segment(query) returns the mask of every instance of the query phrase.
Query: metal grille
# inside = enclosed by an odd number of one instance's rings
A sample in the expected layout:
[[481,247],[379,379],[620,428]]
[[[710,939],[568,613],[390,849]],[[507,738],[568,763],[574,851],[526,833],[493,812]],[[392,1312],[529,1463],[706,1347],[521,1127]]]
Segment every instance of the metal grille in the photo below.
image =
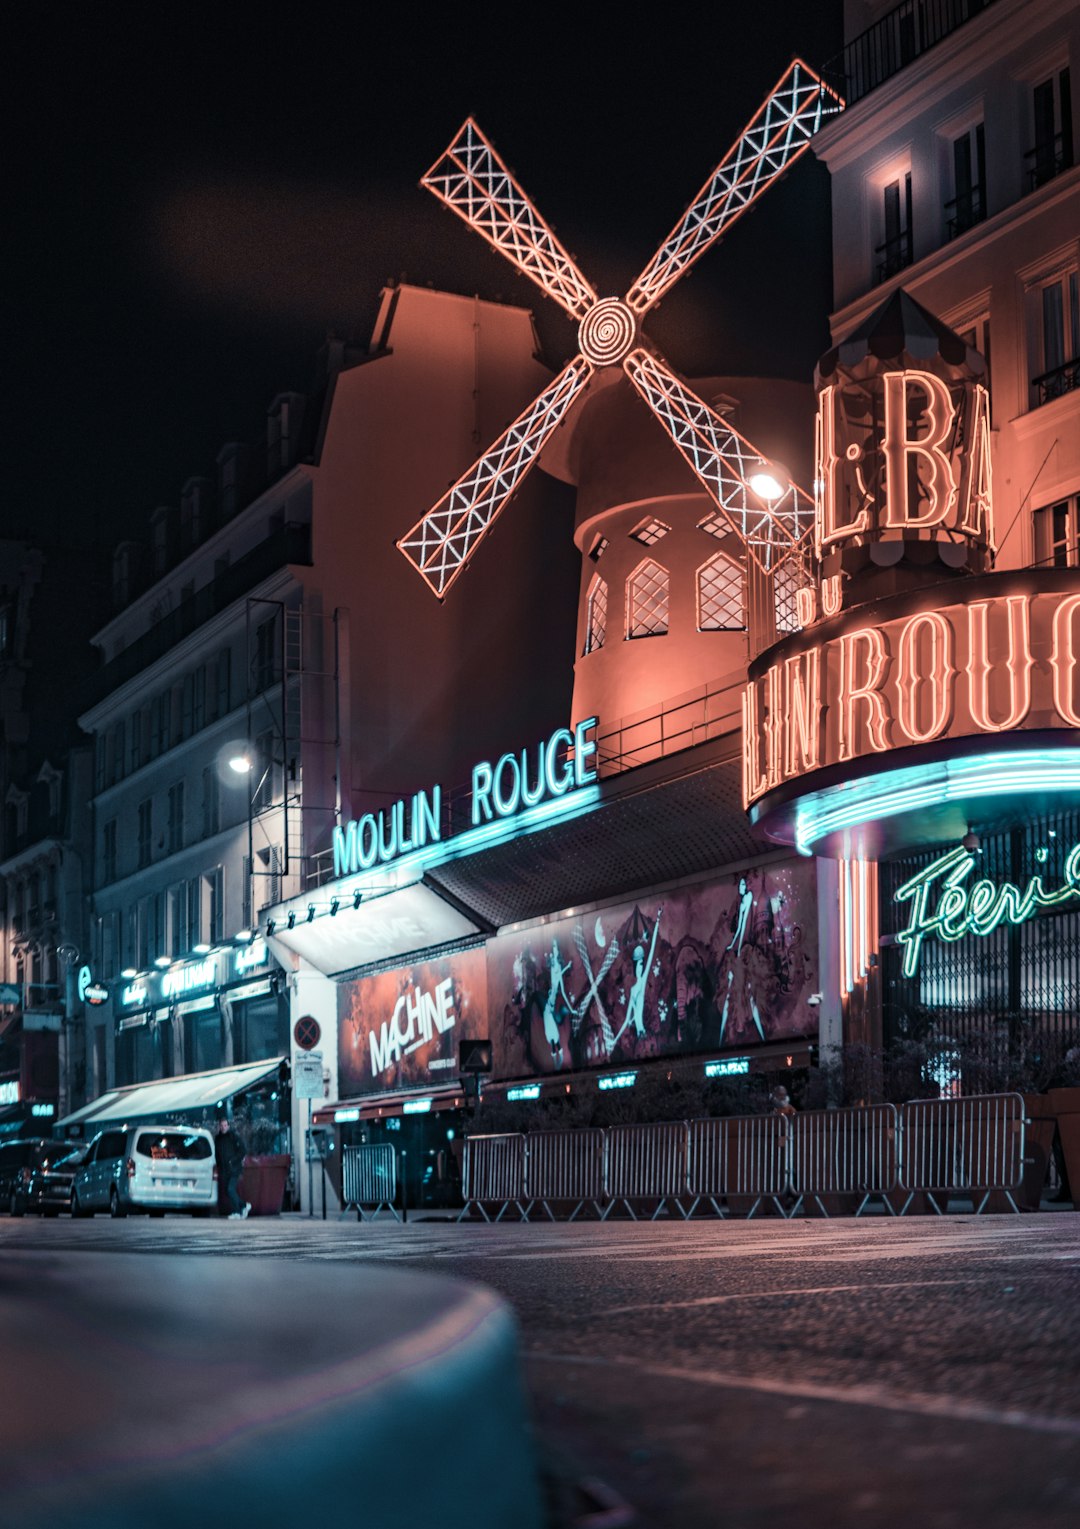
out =
[[[924,1042],[933,1055],[929,1068],[942,1093],[973,1092],[1027,1082],[1045,1087],[1065,1050],[1080,1042],[1080,912],[1072,905],[1042,910],[1020,924],[1003,923],[986,937],[969,933],[950,943],[929,936],[924,942],[914,976],[902,975],[902,948],[894,943],[896,934],[906,927],[910,905],[894,903],[896,889],[952,846],[947,844],[880,865],[884,1026],[886,1042]],[[1009,828],[980,831],[979,863],[972,875],[998,885],[1009,882],[1023,890],[1037,873],[1049,890],[1061,884],[1065,857],[1080,840],[1080,813],[1075,811]]]
[[667,571],[649,558],[639,565],[631,576],[628,586],[628,611],[627,634],[629,638],[667,634],[669,618],[669,581]]
[[594,576],[589,591],[587,605],[587,626],[585,648],[585,653],[590,653],[602,647],[606,637],[607,615],[607,586],[605,581],[598,576]]
[[801,565],[794,557],[782,563],[776,570],[774,577],[774,605],[777,634],[791,633],[801,629],[802,623],[799,618],[797,607],[797,593],[808,581]]
[[743,629],[746,625],[743,570],[730,559],[718,553],[698,570],[698,626],[701,631]]
[[630,534],[631,538],[646,546],[650,546],[660,541],[672,529],[667,525],[654,517],[647,517],[638,524]]

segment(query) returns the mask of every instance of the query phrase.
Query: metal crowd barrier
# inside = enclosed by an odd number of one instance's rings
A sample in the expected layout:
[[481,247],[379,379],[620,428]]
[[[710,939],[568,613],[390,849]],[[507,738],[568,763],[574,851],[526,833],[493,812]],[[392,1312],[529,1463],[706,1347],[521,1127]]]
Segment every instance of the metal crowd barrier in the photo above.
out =
[[607,1189],[609,1200],[602,1213],[602,1219],[606,1219],[618,1205],[623,1204],[633,1220],[638,1219],[631,1201],[657,1201],[650,1219],[655,1219],[669,1200],[684,1217],[686,1213],[681,1201],[687,1190],[688,1145],[689,1129],[686,1122],[663,1122],[650,1124],[617,1126],[607,1129]]
[[728,1195],[742,1200],[751,1199],[752,1203],[746,1213],[749,1220],[763,1202],[771,1201],[781,1216],[788,1215],[784,1200],[790,1200],[790,1146],[793,1124],[797,1116],[769,1115],[735,1117],[729,1122],[734,1129],[734,1141],[729,1150]]
[[572,1220],[587,1205],[603,1218],[601,1203],[606,1194],[605,1155],[605,1133],[600,1127],[530,1133],[526,1146],[526,1217],[538,1204],[551,1220],[555,1219],[552,1202],[573,1203],[568,1220]]
[[859,1216],[872,1199],[880,1199],[890,1214],[895,1213],[888,1197],[899,1185],[899,1119],[896,1107],[888,1103],[858,1108],[805,1112],[791,1119],[791,1187],[797,1198],[790,1214],[794,1215],[809,1197],[826,1216],[830,1212],[823,1196],[861,1196],[855,1215]]
[[342,1155],[342,1180],[344,1209],[355,1208],[358,1221],[375,1220],[381,1211],[388,1211],[397,1221],[402,1219],[394,1204],[397,1194],[396,1151],[391,1143],[345,1146]]
[[917,1194],[926,1194],[938,1215],[943,1213],[934,1196],[944,1196],[946,1209],[951,1195],[971,1197],[977,1215],[985,1209],[994,1190],[1002,1193],[1014,1212],[1020,1212],[1012,1193],[1020,1184],[1023,1175],[1026,1120],[1022,1095],[1014,1093],[909,1102],[901,1107],[902,1136],[900,1186],[908,1194],[900,1213],[905,1214]]
[[493,1219],[484,1206],[499,1207],[494,1221],[499,1221],[511,1206],[515,1207],[523,1220],[528,1218],[524,1207],[526,1150],[524,1134],[514,1134],[466,1137],[464,1148],[463,1177],[464,1206],[456,1220],[462,1221],[474,1206],[486,1222]]

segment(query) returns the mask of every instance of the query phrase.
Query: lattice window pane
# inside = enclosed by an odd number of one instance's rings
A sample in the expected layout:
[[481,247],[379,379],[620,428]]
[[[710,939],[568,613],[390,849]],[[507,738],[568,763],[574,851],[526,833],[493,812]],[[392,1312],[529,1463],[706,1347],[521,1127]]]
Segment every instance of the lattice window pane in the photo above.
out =
[[608,545],[608,539],[598,532],[594,539],[588,555],[594,562],[598,562],[603,555]]
[[660,541],[672,528],[654,517],[647,517],[638,524],[630,534],[631,538],[646,546],[650,546]]
[[628,592],[628,619],[627,634],[629,638],[666,634],[669,620],[669,581],[667,571],[651,559],[643,562],[631,576]]
[[586,654],[603,647],[606,637],[608,599],[606,582],[596,575],[590,587],[587,604],[587,619],[585,649]]
[[698,570],[698,625],[700,631],[744,629],[745,623],[744,571],[730,559],[718,553]]
[[712,513],[697,523],[699,529],[722,541],[733,534],[731,525],[727,518],[715,509]]
[[797,590],[808,582],[803,570],[795,559],[791,558],[779,566],[775,571],[773,583],[775,619],[777,632],[781,634],[799,631],[802,625],[797,612]]

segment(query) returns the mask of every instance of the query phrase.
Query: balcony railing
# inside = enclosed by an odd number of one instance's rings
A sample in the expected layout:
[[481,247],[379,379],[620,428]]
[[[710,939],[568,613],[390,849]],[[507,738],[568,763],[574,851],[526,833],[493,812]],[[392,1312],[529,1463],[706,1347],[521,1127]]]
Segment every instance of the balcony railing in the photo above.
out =
[[875,254],[879,257],[875,270],[876,281],[878,285],[912,264],[912,247],[911,232],[908,228],[891,240],[886,240],[875,248]]
[[1025,173],[1029,191],[1034,191],[1054,179],[1072,166],[1073,158],[1070,145],[1065,143],[1061,132],[1039,143],[1024,154]]
[[950,241],[982,222],[985,217],[985,209],[982,186],[976,185],[944,204],[946,224],[946,238]]
[[87,685],[86,705],[93,705],[161,657],[191,632],[244,596],[261,581],[287,564],[311,565],[311,526],[306,524],[288,524],[281,528],[162,618],[147,632],[94,674]]
[[864,32],[846,44],[841,56],[826,72],[827,76],[843,76],[838,85],[849,107],[992,4],[994,0],[904,0]]
[[1075,357],[1062,365],[1032,379],[1032,385],[1038,396],[1038,405],[1042,405],[1080,388],[1080,357]]

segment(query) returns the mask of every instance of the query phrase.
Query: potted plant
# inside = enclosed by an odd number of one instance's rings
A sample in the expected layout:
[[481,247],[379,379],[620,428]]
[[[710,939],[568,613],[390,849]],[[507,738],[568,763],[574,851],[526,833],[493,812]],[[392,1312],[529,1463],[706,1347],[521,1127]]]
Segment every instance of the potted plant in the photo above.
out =
[[291,1160],[289,1153],[280,1151],[284,1129],[277,1121],[253,1114],[246,1110],[235,1110],[233,1118],[233,1126],[244,1145],[245,1151],[240,1188],[241,1197],[251,1204],[251,1214],[256,1216],[279,1215],[282,1209]]

